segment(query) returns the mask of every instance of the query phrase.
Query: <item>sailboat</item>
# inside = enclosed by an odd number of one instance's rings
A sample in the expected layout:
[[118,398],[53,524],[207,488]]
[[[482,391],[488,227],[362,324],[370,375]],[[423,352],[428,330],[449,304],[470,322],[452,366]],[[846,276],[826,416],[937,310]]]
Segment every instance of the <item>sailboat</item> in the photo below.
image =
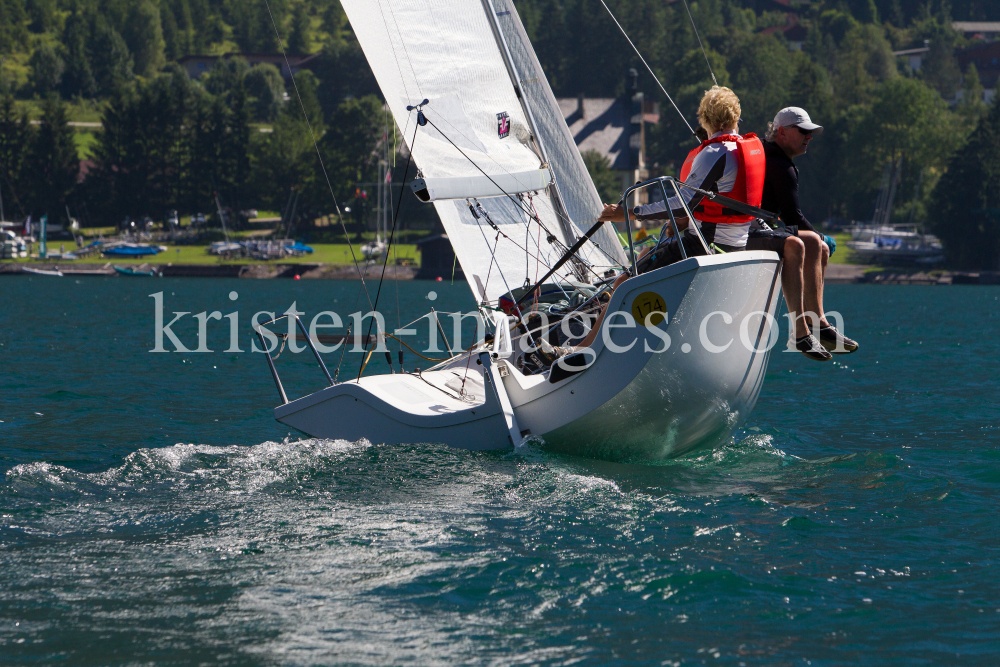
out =
[[376,239],[361,246],[362,256],[368,260],[375,260],[381,257],[387,249],[385,240],[387,236],[390,216],[390,204],[391,190],[389,184],[391,173],[389,169],[388,152],[388,138],[383,136],[383,146],[384,158],[379,160],[379,179],[377,184]]
[[892,264],[932,264],[943,262],[945,258],[943,246],[936,236],[924,233],[923,224],[914,224],[913,220],[924,174],[921,170],[908,223],[891,223],[898,184],[902,177],[903,157],[886,164],[883,171],[882,186],[876,201],[871,223],[853,225],[849,228],[852,238],[847,244],[854,252],[859,261],[864,262]]
[[[776,329],[773,318],[779,299],[779,259],[773,252],[710,253],[637,275],[633,248],[625,252],[612,223],[596,224],[602,205],[511,0],[435,0],[418,4],[403,0],[340,0],[419,172],[410,186],[418,199],[434,205],[490,332],[478,344],[425,371],[369,375],[336,383],[313,346],[313,352],[330,386],[289,401],[270,355],[266,357],[282,403],[273,412],[278,421],[312,436],[387,443],[438,442],[465,449],[485,450],[515,446],[534,436],[551,449],[604,459],[658,460],[727,441],[748,416],[759,395]],[[625,270],[633,275],[610,294],[605,321],[636,325],[606,327],[593,345],[546,368],[525,363],[525,351],[554,329],[537,328],[525,311],[533,303],[538,314],[541,294],[563,292],[570,307],[545,312],[573,316],[575,305],[608,299],[610,281]],[[627,190],[625,200],[641,187],[678,187],[671,179],[656,179]],[[314,345],[299,320],[302,339]]]

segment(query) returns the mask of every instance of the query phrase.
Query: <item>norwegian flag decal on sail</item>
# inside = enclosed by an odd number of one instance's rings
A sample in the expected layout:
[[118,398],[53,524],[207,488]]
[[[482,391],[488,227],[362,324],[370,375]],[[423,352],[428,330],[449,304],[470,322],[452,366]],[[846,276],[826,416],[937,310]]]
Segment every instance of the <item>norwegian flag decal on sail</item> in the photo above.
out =
[[509,134],[510,130],[510,124],[509,117],[507,112],[500,112],[496,114],[497,118],[498,135],[500,139],[506,138]]

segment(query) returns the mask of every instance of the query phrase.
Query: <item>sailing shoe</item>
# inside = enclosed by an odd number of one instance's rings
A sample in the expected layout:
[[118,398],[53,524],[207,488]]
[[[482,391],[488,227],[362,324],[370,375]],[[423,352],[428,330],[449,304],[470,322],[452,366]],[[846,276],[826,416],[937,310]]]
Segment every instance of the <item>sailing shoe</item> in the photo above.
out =
[[828,361],[832,359],[831,353],[826,350],[812,334],[808,334],[796,340],[796,349],[810,359],[818,361]]
[[836,328],[831,325],[821,326],[819,333],[819,341],[826,349],[836,354],[847,354],[855,352],[859,347],[858,343],[840,333]]

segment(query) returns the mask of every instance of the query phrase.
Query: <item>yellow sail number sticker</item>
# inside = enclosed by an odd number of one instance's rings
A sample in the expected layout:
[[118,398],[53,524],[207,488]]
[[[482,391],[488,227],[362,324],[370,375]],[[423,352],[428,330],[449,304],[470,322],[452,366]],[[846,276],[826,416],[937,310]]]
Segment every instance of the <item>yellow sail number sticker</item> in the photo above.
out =
[[[664,301],[661,296],[654,292],[645,292],[640,294],[632,301],[631,312],[636,322],[645,326],[656,325],[660,324],[665,321],[666,307]],[[652,313],[648,323],[646,319]]]

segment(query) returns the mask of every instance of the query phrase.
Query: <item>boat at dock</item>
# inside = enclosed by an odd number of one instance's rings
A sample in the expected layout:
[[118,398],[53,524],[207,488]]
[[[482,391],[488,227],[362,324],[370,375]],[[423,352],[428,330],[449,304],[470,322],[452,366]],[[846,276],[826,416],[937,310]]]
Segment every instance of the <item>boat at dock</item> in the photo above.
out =
[[138,267],[122,267],[115,265],[113,268],[115,272],[119,275],[134,277],[157,277],[162,275],[156,268],[146,265],[142,265]]
[[25,266],[21,268],[22,272],[34,275],[53,277],[63,277],[64,275],[58,268],[48,269],[43,269]]
[[849,227],[852,238],[847,244],[855,253],[859,261],[863,263],[896,264],[933,264],[943,262],[945,258],[943,246],[936,236],[923,233],[922,225],[916,224],[862,224]]

